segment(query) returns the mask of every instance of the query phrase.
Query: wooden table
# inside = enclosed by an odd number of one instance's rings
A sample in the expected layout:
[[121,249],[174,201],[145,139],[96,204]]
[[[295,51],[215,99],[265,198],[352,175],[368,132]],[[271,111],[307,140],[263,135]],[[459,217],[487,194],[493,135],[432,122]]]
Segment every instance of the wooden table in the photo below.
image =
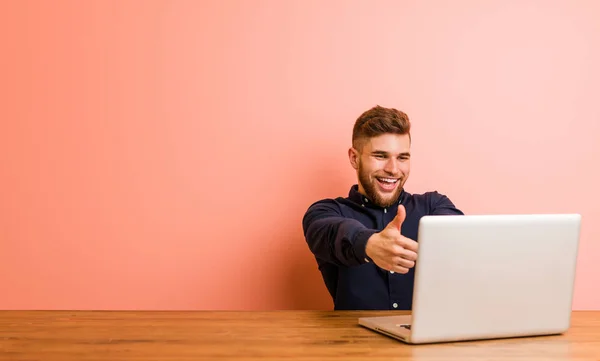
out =
[[[380,312],[278,311],[270,312],[193,311],[185,312],[154,311],[128,312],[103,311],[91,312],[68,311],[0,311],[0,360],[59,360],[63,361],[80,360],[294,360],[462,360],[600,360],[600,312],[574,312],[571,329],[565,335],[527,338],[410,346],[357,325],[357,317],[364,315],[384,315]],[[384,314],[403,314],[388,311]]]

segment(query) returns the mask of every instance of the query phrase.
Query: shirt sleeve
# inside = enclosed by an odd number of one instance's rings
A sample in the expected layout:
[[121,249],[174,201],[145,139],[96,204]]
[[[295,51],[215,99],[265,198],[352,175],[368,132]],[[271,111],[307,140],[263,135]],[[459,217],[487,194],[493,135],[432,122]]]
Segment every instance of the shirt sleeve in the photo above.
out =
[[367,241],[377,230],[367,228],[361,223],[355,219],[344,217],[338,205],[332,200],[322,200],[310,206],[303,218],[303,229],[305,238],[311,252],[318,258],[337,265],[350,267],[370,262],[365,251]]
[[431,199],[432,204],[431,209],[431,215],[464,215],[464,213],[456,207],[450,199],[446,196],[437,192],[433,192]]

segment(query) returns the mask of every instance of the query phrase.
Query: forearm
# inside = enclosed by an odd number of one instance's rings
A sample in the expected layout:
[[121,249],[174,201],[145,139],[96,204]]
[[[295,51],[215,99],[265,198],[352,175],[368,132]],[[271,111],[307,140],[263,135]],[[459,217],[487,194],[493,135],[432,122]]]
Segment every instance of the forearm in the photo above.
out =
[[354,266],[362,264],[366,262],[366,256],[365,252],[366,244],[370,236],[377,232],[376,230],[367,228],[358,221],[350,218],[345,218],[336,206],[325,204],[316,204],[309,208],[303,219],[303,227],[305,239],[312,253],[318,258],[331,263],[344,266]]

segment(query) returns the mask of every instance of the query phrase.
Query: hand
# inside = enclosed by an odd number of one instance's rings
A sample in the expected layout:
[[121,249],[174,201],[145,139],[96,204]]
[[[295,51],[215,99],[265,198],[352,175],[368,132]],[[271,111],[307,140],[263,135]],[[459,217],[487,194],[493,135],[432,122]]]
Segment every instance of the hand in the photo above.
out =
[[414,267],[417,257],[418,243],[413,240],[401,235],[401,227],[406,217],[406,211],[403,205],[399,205],[397,215],[381,232],[373,234],[368,240],[366,246],[366,255],[371,258],[376,265],[383,269],[403,274],[406,274],[410,268]]

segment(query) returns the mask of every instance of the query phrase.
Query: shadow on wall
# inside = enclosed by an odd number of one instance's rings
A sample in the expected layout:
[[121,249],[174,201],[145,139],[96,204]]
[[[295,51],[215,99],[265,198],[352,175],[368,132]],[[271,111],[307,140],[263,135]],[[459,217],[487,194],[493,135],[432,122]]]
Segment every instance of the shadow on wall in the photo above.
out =
[[310,169],[303,174],[307,174],[301,191],[296,194],[303,195],[303,199],[294,200],[294,217],[290,217],[294,223],[289,225],[289,244],[284,250],[282,259],[286,262],[281,265],[285,275],[279,291],[285,296],[283,302],[290,309],[333,310],[333,301],[328,292],[319,270],[315,257],[309,249],[304,237],[302,227],[302,217],[310,204],[325,197],[333,198],[337,196],[345,196],[351,184],[347,182],[348,177],[340,177],[344,174],[348,174],[349,164],[337,164],[335,160],[329,160],[321,155],[313,159],[319,159],[318,163],[312,164]]
[[298,239],[293,239],[294,247],[288,248],[287,260],[290,261],[285,264],[285,278],[280,290],[284,296],[284,303],[286,308],[298,310],[333,310],[333,302],[326,288],[314,257],[308,248],[305,244],[304,238],[298,236]]
[[[258,212],[265,212],[255,218],[261,220],[259,225],[254,225],[253,232],[249,237],[261,244],[247,249],[253,253],[242,257],[236,267],[242,277],[232,280],[236,285],[237,299],[244,299],[244,303],[233,303],[235,308],[270,310],[333,310],[333,303],[323,280],[314,256],[309,249],[304,237],[302,226],[302,218],[310,205],[320,199],[329,197],[344,196],[348,191],[352,177],[350,166],[339,159],[294,149],[286,152],[286,160],[282,164],[276,184],[267,190],[270,192],[268,199],[272,200],[273,204],[267,204]],[[293,191],[289,190],[289,185],[293,185]],[[322,149],[315,145],[312,149]]]

